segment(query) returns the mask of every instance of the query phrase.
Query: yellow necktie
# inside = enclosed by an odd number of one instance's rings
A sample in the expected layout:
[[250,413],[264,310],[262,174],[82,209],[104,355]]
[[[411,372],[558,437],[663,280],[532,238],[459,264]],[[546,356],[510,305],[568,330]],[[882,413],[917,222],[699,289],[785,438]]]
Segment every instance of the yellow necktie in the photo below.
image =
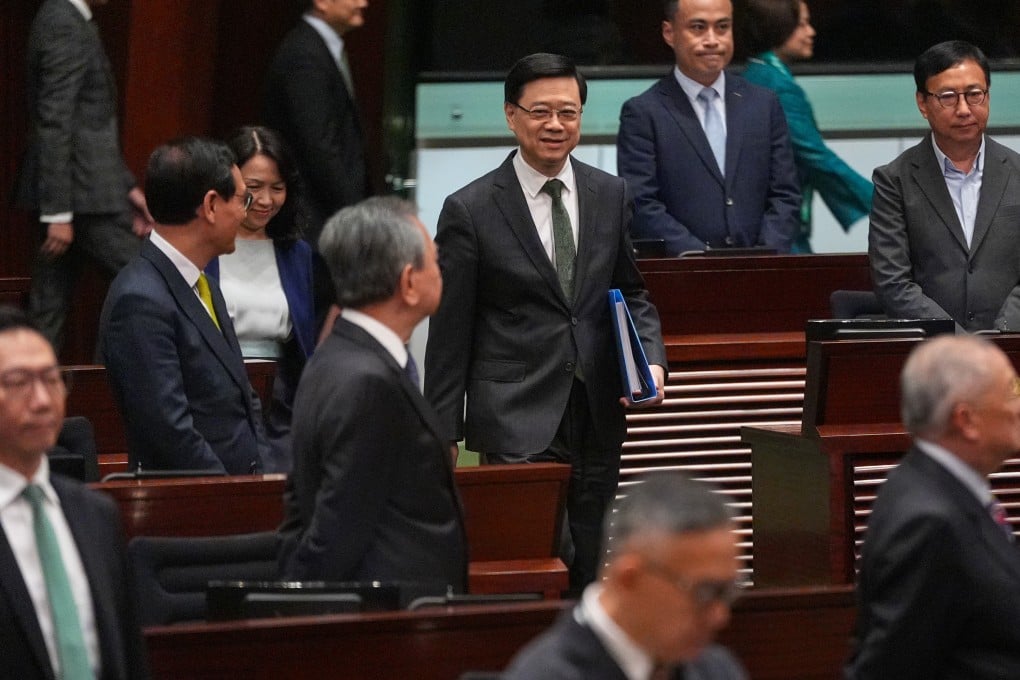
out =
[[218,330],[220,327],[213,305],[210,286],[204,273],[200,273],[196,286],[200,298],[207,310]]

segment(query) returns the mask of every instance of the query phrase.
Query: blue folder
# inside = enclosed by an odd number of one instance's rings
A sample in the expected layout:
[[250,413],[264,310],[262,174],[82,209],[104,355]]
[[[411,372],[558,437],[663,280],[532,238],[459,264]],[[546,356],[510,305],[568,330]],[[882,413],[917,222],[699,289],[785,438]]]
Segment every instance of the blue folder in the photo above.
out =
[[625,300],[619,289],[611,289],[608,294],[609,310],[614,332],[620,369],[623,396],[631,405],[657,398],[658,392],[644,351]]

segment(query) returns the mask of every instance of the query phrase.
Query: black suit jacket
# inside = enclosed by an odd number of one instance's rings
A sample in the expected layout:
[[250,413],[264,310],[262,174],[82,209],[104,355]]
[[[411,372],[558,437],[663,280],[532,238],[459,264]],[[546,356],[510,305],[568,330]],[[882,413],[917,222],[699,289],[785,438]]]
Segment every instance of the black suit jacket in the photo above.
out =
[[335,62],[320,35],[303,18],[284,38],[269,67],[264,88],[263,122],[281,133],[293,150],[298,168],[306,184],[308,198],[312,212],[312,232],[307,235],[309,241],[317,250],[317,240],[323,222],[339,209],[362,200],[369,194],[363,136],[358,109]]
[[32,128],[27,149],[19,173],[15,199],[21,205],[47,215],[70,211],[77,213],[120,213],[128,209],[128,193],[135,183],[122,158],[118,133],[116,84],[94,22],[88,22],[68,0],[45,0],[36,15],[29,32],[27,65],[28,69],[27,96]]
[[[512,661],[502,678],[508,680],[627,680],[626,676],[604,647],[599,639],[589,627],[578,622],[573,611],[565,611],[553,626],[521,651]],[[713,645],[704,650],[697,659],[676,669],[672,676],[673,680],[747,680],[747,675],[729,651],[720,646]]]
[[563,416],[577,366],[581,367],[593,421],[598,438],[607,448],[621,444],[626,432],[624,410],[618,401],[623,392],[609,310],[608,290],[619,287],[627,301],[649,363],[667,365],[658,316],[637,268],[628,234],[632,209],[622,180],[571,158],[578,192],[579,227],[573,302],[567,302],[550,259],[542,246],[514,168],[511,155],[496,169],[448,197],[440,215],[436,238],[444,285],[441,307],[431,319],[425,364],[425,393],[435,407],[450,440],[465,436],[468,449],[492,454],[535,454],[548,448]]
[[101,314],[99,352],[126,425],[130,463],[148,469],[203,469],[224,470],[229,474],[245,474],[260,468],[267,451],[260,403],[249,382],[234,329],[216,280],[209,278],[215,310],[221,329],[217,329],[205,307],[168,258],[147,239],[138,257],[128,264],[111,283]]
[[391,355],[363,329],[340,317],[326,341],[314,353],[305,370],[296,396],[293,422],[294,466],[288,481],[285,521],[281,528],[280,568],[282,579],[350,581],[393,580],[449,584],[461,592],[466,586],[467,548],[459,498],[454,484],[451,455],[432,409]]
[[879,490],[863,543],[858,589],[859,609],[856,653],[846,669],[846,678],[857,680],[940,680],[988,680],[1020,677],[1020,553],[974,495],[936,461],[914,447]]
[[[119,514],[112,500],[79,484],[52,474],[49,479],[59,498],[63,512],[78,548],[90,587],[100,647],[102,674],[99,680],[135,680],[149,676],[144,644],[127,586],[129,576]],[[0,676],[22,680],[53,680],[54,674],[31,600],[5,533],[0,527]]]

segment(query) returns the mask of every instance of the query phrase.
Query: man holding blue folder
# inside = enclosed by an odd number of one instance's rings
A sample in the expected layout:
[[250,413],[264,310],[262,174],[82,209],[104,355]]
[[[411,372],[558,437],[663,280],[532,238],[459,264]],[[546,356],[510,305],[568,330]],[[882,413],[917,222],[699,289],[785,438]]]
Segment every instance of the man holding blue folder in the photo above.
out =
[[623,404],[634,399],[624,397],[608,292],[618,288],[629,308],[639,344],[647,358],[656,393],[640,405],[659,404],[667,366],[659,320],[636,265],[628,233],[632,209],[623,181],[569,157],[579,140],[582,109],[586,96],[586,83],[568,57],[536,53],[515,63],[506,78],[504,113],[519,146],[500,167],[448,197],[439,218],[436,238],[445,291],[438,311],[431,319],[425,366],[425,390],[454,443],[464,437],[467,448],[480,452],[488,463],[555,461],[573,465],[566,509],[574,552],[570,571],[572,589],[578,591],[596,575],[602,517],[618,486],[621,446],[626,433]]

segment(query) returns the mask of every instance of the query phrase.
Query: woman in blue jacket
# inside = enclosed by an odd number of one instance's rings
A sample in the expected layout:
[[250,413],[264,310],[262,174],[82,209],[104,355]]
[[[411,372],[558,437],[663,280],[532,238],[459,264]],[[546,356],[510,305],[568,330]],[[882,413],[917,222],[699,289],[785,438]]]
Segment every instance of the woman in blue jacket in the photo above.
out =
[[776,92],[787,119],[803,194],[800,232],[794,243],[793,252],[810,252],[812,196],[816,190],[845,231],[854,223],[870,213],[873,184],[851,168],[826,146],[816,123],[813,110],[804,91],[795,81],[788,66],[794,61],[812,58],[815,32],[811,25],[808,5],[801,0],[745,0],[738,4],[741,49],[751,56],[742,75],[748,80]]

